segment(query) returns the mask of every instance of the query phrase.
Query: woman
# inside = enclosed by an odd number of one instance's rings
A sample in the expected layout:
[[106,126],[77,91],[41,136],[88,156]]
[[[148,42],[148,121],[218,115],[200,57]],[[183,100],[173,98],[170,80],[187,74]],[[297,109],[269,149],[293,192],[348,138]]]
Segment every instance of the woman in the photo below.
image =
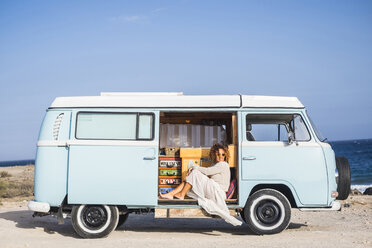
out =
[[186,194],[190,197],[198,200],[198,204],[206,210],[210,215],[219,215],[228,222],[234,225],[240,225],[243,223],[231,216],[225,202],[226,198],[226,193],[228,190],[230,182],[230,169],[227,162],[229,157],[228,148],[220,144],[215,144],[210,151],[210,158],[212,162],[212,166],[208,167],[208,168],[196,166],[195,165],[189,168],[185,182],[183,182],[174,190],[166,194],[160,194],[160,198],[171,199],[175,197],[183,200]]

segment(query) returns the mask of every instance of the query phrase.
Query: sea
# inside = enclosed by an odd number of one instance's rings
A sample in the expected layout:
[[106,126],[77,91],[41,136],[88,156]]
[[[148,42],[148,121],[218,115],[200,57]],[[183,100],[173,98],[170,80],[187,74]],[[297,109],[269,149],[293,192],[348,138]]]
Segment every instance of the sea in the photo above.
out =
[[349,162],[351,171],[351,189],[356,189],[360,191],[360,192],[364,192],[367,187],[372,187],[372,139],[365,139],[361,140],[357,140],[337,141],[329,142],[335,152],[336,156],[342,156],[347,158]]
[[[351,174],[351,189],[356,189],[360,191],[360,192],[364,192],[367,187],[372,187],[372,139],[363,139],[361,140],[334,141],[329,142],[335,152],[336,156],[343,156],[347,158],[350,164]],[[30,159],[28,160],[4,161],[0,162],[0,167],[14,166],[19,165],[25,165],[34,164],[35,160]]]

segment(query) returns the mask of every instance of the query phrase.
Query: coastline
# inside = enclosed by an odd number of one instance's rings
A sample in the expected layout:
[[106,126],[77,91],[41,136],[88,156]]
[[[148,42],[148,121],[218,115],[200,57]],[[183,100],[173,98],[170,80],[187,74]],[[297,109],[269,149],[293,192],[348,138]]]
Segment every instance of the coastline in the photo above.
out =
[[0,161],[0,169],[4,167],[22,166],[33,165],[35,164],[35,159],[26,159],[22,160],[16,160],[4,161]]
[[367,188],[372,188],[372,184],[362,185],[353,185],[353,184],[350,186],[351,190],[357,190],[361,193],[363,194]]

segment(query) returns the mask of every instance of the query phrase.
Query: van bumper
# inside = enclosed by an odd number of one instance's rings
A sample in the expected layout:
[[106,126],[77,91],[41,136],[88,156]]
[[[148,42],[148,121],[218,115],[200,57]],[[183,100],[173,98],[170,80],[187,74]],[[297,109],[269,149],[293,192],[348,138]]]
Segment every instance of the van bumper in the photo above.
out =
[[35,212],[48,213],[50,209],[50,207],[49,203],[42,202],[30,201],[28,203],[28,209]]
[[338,201],[333,201],[332,205],[330,207],[320,208],[299,208],[300,211],[337,211],[341,210],[341,203]]

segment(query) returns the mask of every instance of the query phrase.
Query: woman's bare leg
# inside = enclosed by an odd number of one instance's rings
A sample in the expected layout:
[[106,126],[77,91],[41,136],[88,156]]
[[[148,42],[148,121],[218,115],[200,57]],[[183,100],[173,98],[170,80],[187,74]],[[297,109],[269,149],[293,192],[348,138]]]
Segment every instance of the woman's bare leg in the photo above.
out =
[[175,197],[179,199],[183,200],[188,191],[192,188],[192,185],[186,182],[187,183],[183,183],[185,184],[181,191],[180,191],[173,195]]
[[163,194],[159,193],[160,197],[164,199],[173,199],[174,195],[178,193],[183,190],[184,186],[185,186],[185,182],[183,182],[179,185],[173,190],[165,194]]

